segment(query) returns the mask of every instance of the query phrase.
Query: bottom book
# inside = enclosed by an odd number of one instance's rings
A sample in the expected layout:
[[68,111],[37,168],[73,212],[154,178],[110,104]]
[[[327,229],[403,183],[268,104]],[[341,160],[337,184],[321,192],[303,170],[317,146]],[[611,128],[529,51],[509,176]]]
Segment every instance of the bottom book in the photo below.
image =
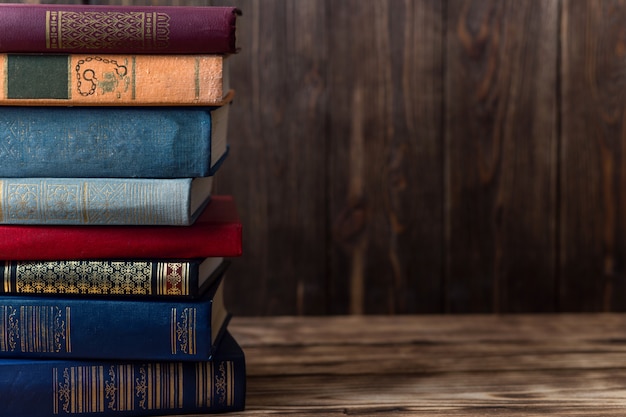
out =
[[228,331],[225,334],[212,360],[197,362],[142,362],[34,360],[12,359],[0,360],[0,404],[2,416],[16,417],[93,416],[151,416],[175,414],[210,413],[238,411],[243,410],[245,403],[246,380],[244,352]]

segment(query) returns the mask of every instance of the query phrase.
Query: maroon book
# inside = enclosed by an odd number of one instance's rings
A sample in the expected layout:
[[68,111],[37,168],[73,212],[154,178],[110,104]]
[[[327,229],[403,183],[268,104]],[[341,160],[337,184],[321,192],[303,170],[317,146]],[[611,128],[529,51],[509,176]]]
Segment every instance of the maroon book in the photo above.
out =
[[51,260],[132,259],[230,257],[240,256],[242,252],[242,227],[233,197],[228,195],[216,195],[192,226],[64,226],[0,225],[0,258],[10,260]]
[[128,53],[228,54],[237,52],[236,37],[236,21],[240,11],[233,7],[153,6],[117,6],[101,5],[97,6],[75,5],[31,4],[0,4],[0,52],[65,53]]

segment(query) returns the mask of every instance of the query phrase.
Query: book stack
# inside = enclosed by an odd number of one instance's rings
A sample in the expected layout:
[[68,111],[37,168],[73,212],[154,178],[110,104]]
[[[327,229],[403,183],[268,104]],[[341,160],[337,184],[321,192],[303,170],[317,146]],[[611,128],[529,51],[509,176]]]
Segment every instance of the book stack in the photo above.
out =
[[242,229],[233,196],[213,194],[214,176],[229,153],[227,137],[228,112],[234,94],[228,83],[228,62],[237,51],[235,33],[238,10],[231,7],[136,7],[0,4],[0,132],[0,345],[0,414],[13,417],[80,416],[95,415],[142,416],[237,411],[245,406],[245,362],[243,352],[227,329],[230,315],[224,304],[223,288],[228,262],[242,252]]

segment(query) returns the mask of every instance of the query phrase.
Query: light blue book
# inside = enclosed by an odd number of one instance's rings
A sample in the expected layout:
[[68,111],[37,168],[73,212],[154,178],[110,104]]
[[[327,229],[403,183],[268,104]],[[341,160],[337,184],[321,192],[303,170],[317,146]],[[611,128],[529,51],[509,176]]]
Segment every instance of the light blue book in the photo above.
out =
[[0,178],[0,224],[65,225],[162,225],[185,226],[192,224],[210,200],[213,182],[213,177],[202,177],[198,178],[162,179],[78,178]]
[[188,178],[209,176],[214,174],[228,153],[227,130],[229,105],[209,108],[183,107],[50,107],[7,106],[0,108],[0,177],[68,177],[169,178]]

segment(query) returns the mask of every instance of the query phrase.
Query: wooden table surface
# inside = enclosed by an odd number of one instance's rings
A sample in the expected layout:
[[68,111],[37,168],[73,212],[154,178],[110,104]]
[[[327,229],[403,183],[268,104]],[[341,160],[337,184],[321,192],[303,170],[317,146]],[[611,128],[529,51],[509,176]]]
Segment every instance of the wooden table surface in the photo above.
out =
[[229,328],[246,352],[248,393],[245,415],[341,416],[346,415],[393,416],[477,416],[493,415],[524,416],[534,415],[626,416],[626,315],[614,314],[561,315],[381,316],[234,318]]

